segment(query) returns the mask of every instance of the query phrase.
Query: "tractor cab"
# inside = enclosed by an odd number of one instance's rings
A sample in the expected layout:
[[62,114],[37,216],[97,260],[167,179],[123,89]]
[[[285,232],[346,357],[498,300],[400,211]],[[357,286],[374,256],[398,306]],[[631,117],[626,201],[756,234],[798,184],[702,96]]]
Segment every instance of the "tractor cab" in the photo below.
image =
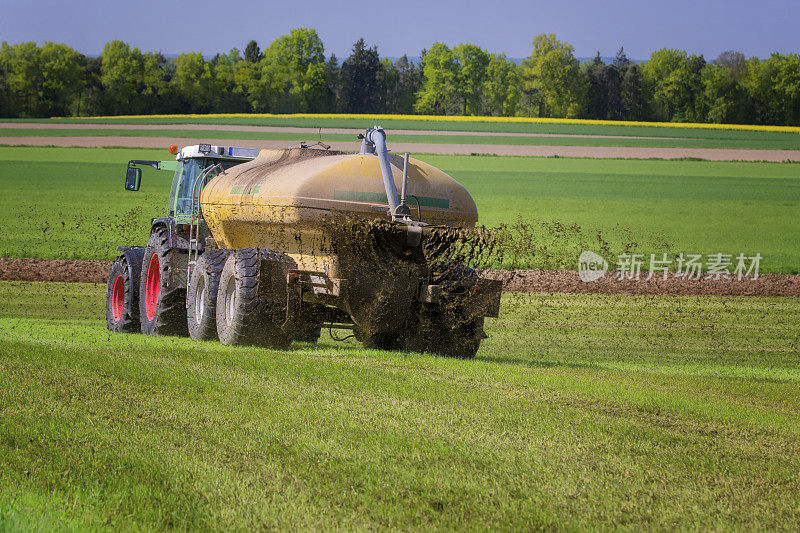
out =
[[205,184],[221,172],[235,165],[252,160],[259,154],[259,149],[217,146],[209,144],[197,144],[178,149],[177,145],[171,145],[168,150],[177,157],[175,161],[130,160],[126,171],[125,190],[138,191],[141,183],[142,166],[149,166],[157,170],[174,172],[168,208],[168,216],[174,218],[177,223],[188,223],[192,216],[192,210],[198,209],[200,191]]

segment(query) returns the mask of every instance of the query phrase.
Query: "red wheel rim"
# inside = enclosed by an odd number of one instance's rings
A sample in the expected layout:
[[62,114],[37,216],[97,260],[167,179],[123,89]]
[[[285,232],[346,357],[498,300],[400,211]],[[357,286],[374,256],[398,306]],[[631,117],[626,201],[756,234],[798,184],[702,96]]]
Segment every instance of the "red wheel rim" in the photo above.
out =
[[160,267],[158,253],[153,253],[150,258],[148,265],[146,277],[145,299],[145,303],[147,318],[152,321],[155,318],[160,287]]
[[122,275],[118,275],[114,282],[112,290],[112,312],[114,321],[119,321],[122,317],[125,295],[124,279]]

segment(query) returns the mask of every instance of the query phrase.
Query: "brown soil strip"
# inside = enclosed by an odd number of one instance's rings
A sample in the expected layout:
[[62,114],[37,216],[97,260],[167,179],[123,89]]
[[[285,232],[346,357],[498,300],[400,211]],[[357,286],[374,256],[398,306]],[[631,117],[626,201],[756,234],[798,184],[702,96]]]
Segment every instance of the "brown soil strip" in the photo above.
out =
[[0,280],[27,281],[76,282],[107,283],[111,262],[100,260],[78,260],[22,258],[0,258]]
[[604,294],[681,295],[770,296],[796,297],[800,296],[800,275],[782,274],[762,274],[756,279],[744,278],[740,280],[735,277],[728,279],[686,279],[670,274],[666,280],[660,274],[647,281],[645,273],[639,280],[631,279],[618,279],[617,272],[609,272],[601,279],[588,283],[582,282],[577,271],[561,270],[554,271],[544,270],[488,270],[482,273],[485,278],[501,280],[505,291],[514,292],[585,293]]
[[[475,154],[548,157],[557,156],[562,157],[636,159],[669,159],[692,158],[716,161],[770,161],[774,162],[793,161],[800,162],[800,150],[715,149],[632,147],[549,146],[418,143],[392,143],[392,150],[397,153],[459,154],[464,155]],[[172,138],[166,137],[107,137],[0,137],[0,145],[9,145],[81,147],[137,147],[164,148],[174,143],[184,146],[204,142],[216,145],[255,148],[282,149],[298,145],[290,141]],[[332,141],[332,150],[347,151],[358,151],[358,143]]]
[[[504,290],[510,292],[583,293],[612,294],[687,295],[771,296],[800,297],[800,275],[774,274],[762,274],[756,279],[689,280],[671,277],[664,281],[659,275],[650,280],[618,280],[612,271],[598,281],[583,283],[576,272],[565,270],[552,271],[540,270],[488,270],[483,273],[484,278],[503,280]],[[22,258],[0,258],[0,280],[106,283],[111,262],[98,260],[31,259]]]
[[[94,123],[80,124],[48,123],[6,123],[0,122],[0,129],[64,129],[87,130],[97,129],[116,130],[183,130],[224,131],[309,134],[309,140],[316,140],[319,135],[334,134],[350,134],[354,136],[359,132],[352,128],[318,128],[267,126],[232,125],[204,124],[168,124],[162,125],[152,124],[98,124]],[[417,130],[393,130],[389,133],[396,135],[466,136],[532,137],[555,138],[561,137],[570,138],[670,140],[680,140],[685,138],[611,135],[542,133],[459,131]]]

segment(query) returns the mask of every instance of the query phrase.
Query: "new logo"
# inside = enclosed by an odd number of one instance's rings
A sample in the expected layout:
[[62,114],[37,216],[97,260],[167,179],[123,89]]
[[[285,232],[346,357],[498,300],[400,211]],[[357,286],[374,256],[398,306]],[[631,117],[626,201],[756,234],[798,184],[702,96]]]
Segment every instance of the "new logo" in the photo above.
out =
[[579,276],[582,281],[586,283],[596,281],[604,276],[608,269],[608,264],[604,258],[598,254],[588,250],[582,252],[579,257],[578,268]]

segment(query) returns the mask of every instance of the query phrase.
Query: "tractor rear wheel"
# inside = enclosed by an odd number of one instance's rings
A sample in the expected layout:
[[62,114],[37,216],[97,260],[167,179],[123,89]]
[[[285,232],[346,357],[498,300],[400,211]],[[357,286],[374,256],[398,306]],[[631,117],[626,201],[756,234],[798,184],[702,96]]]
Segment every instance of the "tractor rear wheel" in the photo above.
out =
[[280,313],[276,312],[279,302],[271,302],[259,295],[259,278],[261,257],[258,249],[252,248],[238,249],[228,256],[220,277],[217,298],[216,315],[217,331],[220,342],[227,345],[258,345],[271,348],[284,349],[289,347],[291,340],[287,334],[283,332],[279,321]]
[[219,282],[229,251],[225,250],[207,250],[199,258],[192,271],[187,290],[187,321],[189,336],[194,340],[217,340],[216,311],[216,306]]
[[127,259],[124,255],[119,257],[112,263],[107,286],[106,311],[107,327],[110,331],[130,333],[140,332],[138,291],[139,287],[134,285]]
[[152,335],[175,335],[184,336],[188,335],[186,315],[186,288],[171,286],[169,282],[170,272],[178,267],[176,255],[181,252],[167,247],[167,230],[161,226],[152,233],[144,252],[139,291],[140,299],[139,304],[141,328],[142,333]]

